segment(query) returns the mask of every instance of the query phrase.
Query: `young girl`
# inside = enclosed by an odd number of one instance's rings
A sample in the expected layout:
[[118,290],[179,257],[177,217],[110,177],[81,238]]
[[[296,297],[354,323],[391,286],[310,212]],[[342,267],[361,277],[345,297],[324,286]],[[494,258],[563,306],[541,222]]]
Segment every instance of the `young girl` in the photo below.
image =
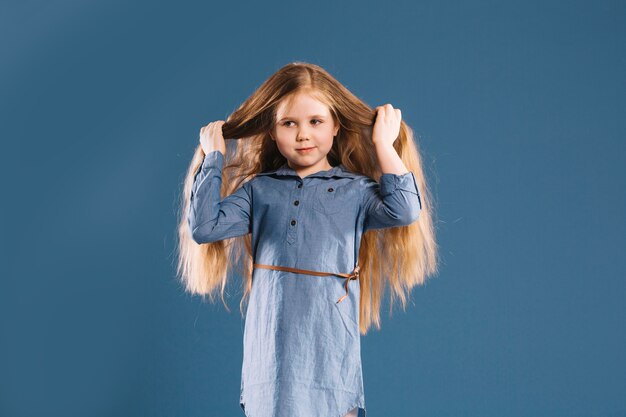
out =
[[179,273],[189,293],[214,296],[219,287],[223,298],[229,268],[239,266],[245,282],[242,303],[250,296],[245,315],[244,348],[239,405],[247,417],[365,417],[365,404],[359,339],[373,323],[380,329],[380,305],[385,282],[389,283],[393,295],[400,298],[405,308],[407,293],[436,271],[436,246],[428,194],[419,154],[409,127],[401,119],[401,111],[388,104],[372,110],[318,65],[298,62],[286,65],[264,82],[226,121],[215,121],[200,129],[200,143],[185,179],[179,236]]

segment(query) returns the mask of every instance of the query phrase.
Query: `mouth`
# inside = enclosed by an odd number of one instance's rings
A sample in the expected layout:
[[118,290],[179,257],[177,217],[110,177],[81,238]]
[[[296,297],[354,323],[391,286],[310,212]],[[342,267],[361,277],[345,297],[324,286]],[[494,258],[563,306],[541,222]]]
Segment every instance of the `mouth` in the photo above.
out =
[[302,148],[296,149],[296,151],[301,152],[307,152],[311,151],[316,148],[314,147],[310,147],[306,148]]

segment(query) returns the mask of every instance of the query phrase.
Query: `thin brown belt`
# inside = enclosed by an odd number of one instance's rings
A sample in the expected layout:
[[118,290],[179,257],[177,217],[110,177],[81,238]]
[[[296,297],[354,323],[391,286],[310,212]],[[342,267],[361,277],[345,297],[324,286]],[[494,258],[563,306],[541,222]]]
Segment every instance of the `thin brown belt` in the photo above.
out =
[[291,272],[311,275],[322,276],[338,276],[346,278],[344,286],[345,286],[346,293],[335,303],[341,302],[344,298],[348,296],[348,286],[349,280],[354,280],[359,278],[359,274],[360,268],[358,265],[354,268],[353,272],[349,274],[345,273],[335,273],[315,271],[288,267],[260,264],[254,263],[253,267]]

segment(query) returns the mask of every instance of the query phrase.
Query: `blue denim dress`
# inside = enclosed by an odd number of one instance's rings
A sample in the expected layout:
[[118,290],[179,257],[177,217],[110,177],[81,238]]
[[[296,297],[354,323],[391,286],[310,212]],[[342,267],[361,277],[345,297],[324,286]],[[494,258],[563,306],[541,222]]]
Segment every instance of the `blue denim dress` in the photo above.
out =
[[[417,221],[422,206],[416,181],[412,171],[402,175],[386,173],[381,175],[380,184],[369,177],[351,172],[341,165],[300,178],[286,163],[276,170],[260,173],[222,200],[220,194],[224,157],[218,150],[207,153],[194,178],[188,220],[193,239],[199,244],[217,241],[251,233],[253,263],[274,265],[325,272],[351,273],[356,266],[362,234],[367,230],[402,226]],[[361,417],[366,416],[360,348],[359,317],[360,288],[358,280],[348,280],[348,296],[336,303],[346,293],[345,278],[334,276],[323,277],[300,273],[254,268],[252,286],[245,317],[240,406],[247,417],[341,417],[357,406]]]

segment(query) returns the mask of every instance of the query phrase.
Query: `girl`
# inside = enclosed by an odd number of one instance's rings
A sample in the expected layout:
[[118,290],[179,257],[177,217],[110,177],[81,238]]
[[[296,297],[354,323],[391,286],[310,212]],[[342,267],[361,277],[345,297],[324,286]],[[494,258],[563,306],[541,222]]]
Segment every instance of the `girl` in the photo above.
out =
[[179,234],[179,273],[189,293],[214,296],[219,287],[223,296],[230,266],[238,267],[244,279],[244,292],[240,306],[243,315],[243,301],[249,296],[245,319],[240,405],[247,417],[323,417],[366,416],[359,339],[373,323],[380,329],[380,306],[385,280],[405,308],[407,292],[436,272],[436,248],[429,198],[418,151],[411,130],[401,119],[401,112],[388,104],[371,109],[319,66],[298,62],[286,65],[264,82],[226,121],[215,121],[200,129],[200,143],[185,179]]

